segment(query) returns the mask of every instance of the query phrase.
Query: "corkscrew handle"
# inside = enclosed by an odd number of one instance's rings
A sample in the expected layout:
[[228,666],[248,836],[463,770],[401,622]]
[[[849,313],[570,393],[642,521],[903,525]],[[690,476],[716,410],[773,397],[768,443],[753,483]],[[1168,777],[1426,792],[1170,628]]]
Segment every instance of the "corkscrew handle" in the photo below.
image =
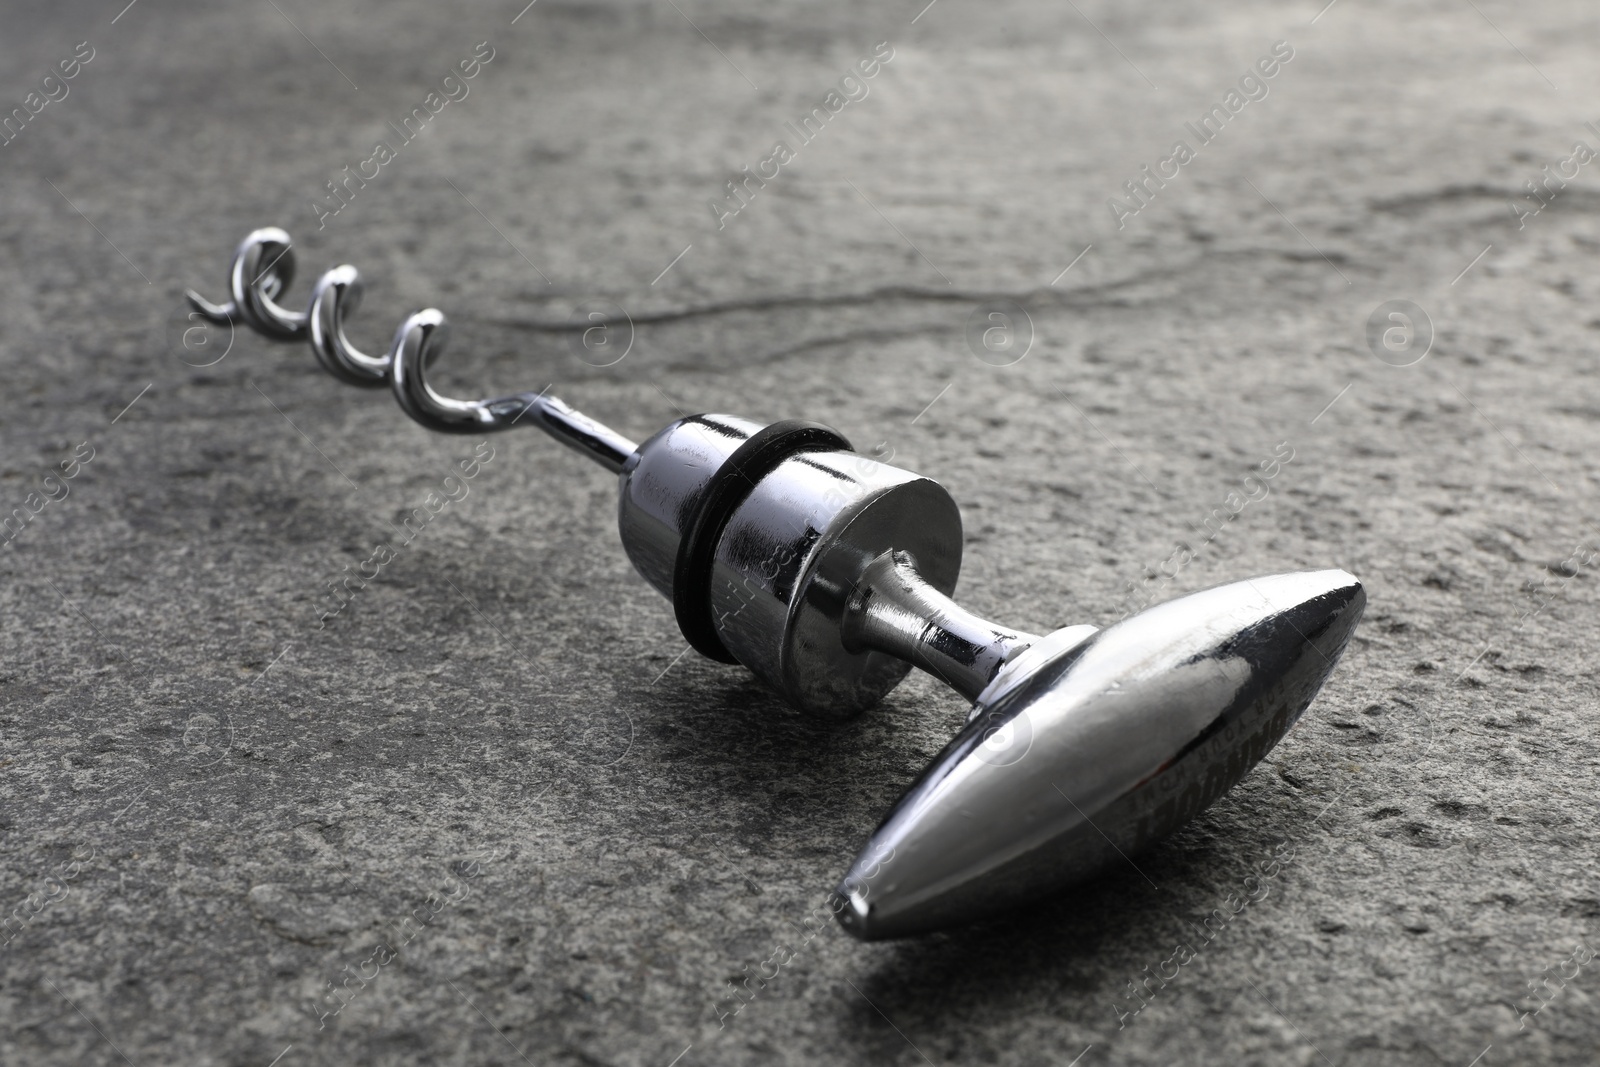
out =
[[634,442],[543,391],[478,400],[459,400],[440,395],[427,381],[426,370],[443,353],[450,327],[442,311],[430,307],[410,315],[400,326],[386,355],[374,356],[359,352],[345,336],[345,318],[359,307],[363,288],[356,267],[342,264],[324,273],[313,287],[307,312],[291,312],[277,302],[294,277],[295,263],[291,237],[281,228],[269,227],[251,232],[236,250],[229,273],[230,301],[217,305],[190,289],[186,298],[198,313],[217,324],[240,322],[274,341],[307,338],[322,366],[345,383],[368,387],[390,385],[402,410],[422,426],[440,433],[471,434],[502,431],[520,423],[532,424],[617,474],[638,448]]

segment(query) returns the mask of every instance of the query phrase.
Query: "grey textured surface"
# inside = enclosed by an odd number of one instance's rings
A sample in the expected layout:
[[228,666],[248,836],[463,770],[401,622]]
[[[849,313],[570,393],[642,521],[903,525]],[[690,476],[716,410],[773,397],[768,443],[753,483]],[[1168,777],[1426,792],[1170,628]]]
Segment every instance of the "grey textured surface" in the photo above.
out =
[[[5,548],[0,781],[0,1061],[19,1064],[893,1064],[1423,1064],[1594,1063],[1600,1037],[1595,967],[1562,962],[1597,940],[1594,510],[1600,423],[1593,302],[1600,227],[1590,166],[1522,229],[1508,204],[1600,121],[1594,6],[1359,2],[1217,5],[884,4],[534,4],[345,3],[10,3],[0,48],[8,108],[85,38],[96,56],[0,155],[0,345],[5,369],[0,486],[8,513],[83,441],[95,457]],[[615,539],[611,480],[536,434],[500,436],[481,475],[328,627],[315,626],[324,584],[369,555],[475,443],[427,435],[379,394],[334,384],[305,350],[241,334],[214,367],[185,366],[169,327],[186,285],[220,297],[229,251],[249,229],[271,223],[296,235],[303,276],[352,261],[370,284],[351,334],[376,349],[408,309],[435,303],[458,325],[441,384],[464,396],[542,387],[641,437],[685,409],[823,420],[951,488],[969,523],[962,602],[1022,628],[1110,621],[1256,463],[1290,441],[1295,461],[1155,597],[1276,570],[1341,564],[1369,583],[1368,620],[1318,703],[1267,762],[1185,831],[1100,886],[977,929],[873,947],[803,925],[882,811],[955,728],[964,709],[932,682],[911,681],[857,724],[823,729],[784,709],[739,671],[684,656],[669,606],[630,572]],[[720,233],[706,203],[883,39],[894,61]],[[1105,203],[1282,39],[1296,57],[1121,231]],[[496,52],[483,74],[319,233],[310,203],[484,39]],[[614,300],[637,321],[634,349],[614,368],[590,368],[549,325],[586,299]],[[981,300],[1023,302],[1036,335],[1024,360],[994,369],[970,352],[962,327]],[[1420,303],[1437,332],[1426,359],[1399,369],[1368,352],[1367,316],[1391,298]],[[1207,914],[1263,887],[1135,1016],[1128,982],[1162,966]],[[782,950],[793,958],[736,1017],[729,987]],[[307,1011],[329,983],[372,970],[337,1017]],[[1244,881],[1276,845],[1294,857],[1262,883]]]

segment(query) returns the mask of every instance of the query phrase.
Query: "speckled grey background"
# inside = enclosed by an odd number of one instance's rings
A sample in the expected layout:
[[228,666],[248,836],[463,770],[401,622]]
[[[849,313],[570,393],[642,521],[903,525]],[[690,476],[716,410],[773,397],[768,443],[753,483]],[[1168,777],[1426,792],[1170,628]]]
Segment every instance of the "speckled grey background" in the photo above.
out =
[[[768,1064],[1593,1064],[1600,1040],[1596,834],[1595,595],[1599,202],[1590,163],[1535,216],[1524,185],[1600,138],[1599,15],[1578,0],[1199,4],[735,3],[358,3],[13,2],[0,17],[0,103],[12,108],[84,39],[95,57],[0,153],[0,490],[7,515],[84,442],[94,458],[1,549],[0,1061],[10,1064]],[[439,387],[467,397],[544,387],[640,438],[685,409],[818,419],[950,487],[969,524],[962,602],[1022,628],[1115,620],[1129,604],[1274,570],[1339,564],[1368,582],[1368,619],[1313,711],[1250,778],[1139,866],[1032,912],[913,942],[863,946],[807,921],[879,815],[962,719],[954,697],[914,679],[859,723],[827,729],[788,712],[740,671],[686,656],[669,608],[624,562],[608,477],[535,433],[501,435],[480,475],[335,620],[316,627],[325,584],[367,556],[476,443],[428,435],[383,395],[334,383],[303,347],[214,335],[204,357],[180,344],[184,287],[221,297],[231,248],[268,223],[291,230],[304,279],[339,261],[361,266],[369,286],[351,336],[378,349],[407,310],[433,303],[457,324]],[[895,57],[722,231],[707,205],[881,40]],[[1282,39],[1295,58],[1122,229],[1107,204]],[[320,232],[312,203],[485,40],[495,59]],[[1294,462],[1174,579],[1158,572],[1249,470],[1287,441]],[[635,319],[627,358],[596,369],[553,327],[602,299]],[[997,299],[1025,306],[1009,367],[988,366],[966,341],[968,318]],[[1368,316],[1403,298],[1432,323],[1409,348],[1380,362],[1367,347]],[[1185,967],[1168,962],[1204,916],[1255,895]],[[736,1016],[730,987],[782,950],[794,957]],[[1137,1015],[1129,981],[1172,971]],[[1275,846],[1292,858],[1262,884],[1244,881]]]

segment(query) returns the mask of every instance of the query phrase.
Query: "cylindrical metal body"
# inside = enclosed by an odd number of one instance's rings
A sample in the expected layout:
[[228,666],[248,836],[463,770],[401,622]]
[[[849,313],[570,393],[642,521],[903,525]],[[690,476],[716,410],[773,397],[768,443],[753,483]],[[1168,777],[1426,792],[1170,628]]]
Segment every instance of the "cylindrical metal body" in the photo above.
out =
[[673,580],[675,561],[695,505],[715,474],[737,448],[762,427],[760,423],[726,415],[698,415],[673,422],[642,443],[625,464],[619,478],[619,530],[624,550],[638,572],[669,600],[674,596]]
[[[847,451],[808,451],[788,457],[751,484],[718,536],[708,595],[717,635],[735,658],[803,711],[826,718],[848,718],[875,704],[907,675],[911,664],[881,651],[847,651],[841,632],[849,601],[870,561],[893,549],[910,555],[926,583],[945,595],[953,592],[959,572],[963,534],[957,505],[937,482]],[[728,459],[761,425],[724,415],[701,415],[675,422],[641,445],[620,474],[619,525],[625,550],[639,572],[668,598],[675,597],[674,566],[697,502]]]
[[711,596],[719,636],[740,661],[804,711],[831,718],[847,718],[875,704],[905,677],[912,664],[882,651],[848,651],[841,632],[849,602],[869,562],[895,548],[914,558],[927,583],[947,594],[954,590],[959,571],[963,534],[957,505],[938,483],[853,453],[821,452],[794,456],[758,484],[730,522],[718,546]]

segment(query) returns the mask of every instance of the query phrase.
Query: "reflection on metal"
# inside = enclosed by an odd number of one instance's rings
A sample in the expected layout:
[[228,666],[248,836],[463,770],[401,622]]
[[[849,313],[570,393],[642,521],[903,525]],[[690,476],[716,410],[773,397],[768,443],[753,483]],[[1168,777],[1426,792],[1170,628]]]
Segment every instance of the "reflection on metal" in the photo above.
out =
[[1130,857],[1192,818],[1242,778],[1292,727],[1330,673],[1361,615],[1366,597],[1358,580],[1341,570],[1276,575],[1230,584],[1161,604],[1104,630],[1055,635],[1007,664],[976,700],[969,723],[893,808],[837,889],[841,923],[862,939],[898,937],[984,917],[1133,862]]

